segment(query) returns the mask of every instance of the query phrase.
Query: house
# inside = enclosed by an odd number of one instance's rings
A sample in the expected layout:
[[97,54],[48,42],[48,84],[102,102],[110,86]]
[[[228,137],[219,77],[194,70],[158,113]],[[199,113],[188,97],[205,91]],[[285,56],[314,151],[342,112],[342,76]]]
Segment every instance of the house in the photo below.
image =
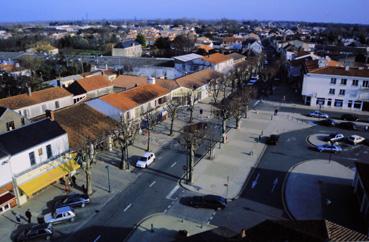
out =
[[16,112],[8,108],[2,107],[0,105],[0,134],[3,133],[10,131],[23,126],[29,123],[28,119],[24,118],[23,116]]
[[6,107],[15,111],[27,118],[31,119],[45,114],[47,110],[57,110],[68,106],[73,105],[73,95],[69,92],[63,88],[57,87],[54,87],[32,92],[29,87],[27,94],[22,94],[1,99],[0,100],[0,106]]
[[192,54],[188,54],[174,57],[175,67],[176,70],[184,74],[195,72],[199,70],[203,67],[199,62],[202,58],[203,56],[197,54],[191,53]]
[[108,80],[106,76],[100,75],[93,75],[88,77],[78,80],[74,82],[68,86],[67,90],[74,94],[74,103],[77,103],[85,99],[90,99],[94,98],[111,93],[112,91],[113,93],[113,86],[112,82]]
[[[356,196],[359,206],[361,216],[364,220],[367,225],[368,225],[369,219],[369,164],[357,162],[355,162],[355,168],[356,166],[355,174],[353,182],[353,191]],[[367,232],[369,232],[369,227],[367,227]]]
[[0,135],[0,189],[8,191],[12,196],[8,195],[8,197],[16,198],[18,205],[22,205],[36,193],[53,183],[64,177],[75,170],[79,167],[69,155],[69,147],[67,134],[58,123],[50,119],[44,119]]
[[254,41],[254,42],[247,44],[247,47],[246,45],[245,50],[253,53],[253,54],[257,55],[261,54],[263,50],[263,46],[260,41]]
[[242,55],[238,53],[234,52],[235,53],[228,54],[227,56],[233,59],[234,64],[237,65],[235,64],[241,63],[246,60],[246,56]]
[[226,73],[230,71],[233,67],[234,63],[234,60],[229,56],[219,53],[216,53],[206,56],[203,57],[202,60],[205,64],[207,67],[211,67],[212,68],[216,71],[222,73]]
[[288,241],[310,242],[311,241],[323,242],[330,241],[368,241],[369,237],[363,234],[327,220],[301,220],[297,221],[279,220],[266,220],[250,228],[243,229],[238,233],[231,230],[225,227],[220,227],[200,233],[181,239],[174,240],[177,242],[248,242],[271,241],[279,242]]
[[219,73],[211,69],[204,69],[206,70],[199,71],[182,77],[175,80],[180,87],[172,91],[172,99],[177,99],[177,101],[183,105],[187,105],[188,97],[191,93],[194,99],[194,101],[198,101],[208,97],[208,83],[215,78],[221,77]]
[[144,114],[153,110],[159,113],[165,104],[171,97],[170,91],[167,89],[162,87],[155,83],[155,78],[152,83],[153,84],[149,84],[136,87],[124,92],[116,93],[109,94],[99,98],[86,102],[89,106],[103,114],[119,122],[123,116],[127,120],[137,119],[141,119]]
[[125,75],[120,75],[115,79],[113,80],[114,92],[116,92],[125,91],[138,86],[145,85],[147,84],[147,77],[143,76]]
[[313,70],[304,75],[302,89],[302,96],[306,105],[320,107],[329,107],[341,109],[369,111],[369,69],[361,68],[338,67],[334,66],[327,66]]
[[106,141],[108,134],[112,132],[113,129],[117,127],[117,122],[110,118],[95,110],[89,106],[84,103],[81,103],[58,111],[53,114],[55,121],[68,133],[69,146],[71,149],[76,151],[84,145],[86,144],[87,140],[92,141],[96,143],[102,143]]
[[133,57],[141,57],[142,53],[142,46],[137,42],[133,40],[129,40],[124,42],[119,43],[113,47],[112,52],[112,56],[116,56]]

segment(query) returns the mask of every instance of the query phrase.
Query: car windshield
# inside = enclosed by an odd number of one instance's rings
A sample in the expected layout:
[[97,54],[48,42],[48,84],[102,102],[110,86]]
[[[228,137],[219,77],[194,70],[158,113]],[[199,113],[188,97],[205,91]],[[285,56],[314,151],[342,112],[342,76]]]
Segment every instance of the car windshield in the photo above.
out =
[[147,161],[148,158],[143,156],[139,159],[142,161]]

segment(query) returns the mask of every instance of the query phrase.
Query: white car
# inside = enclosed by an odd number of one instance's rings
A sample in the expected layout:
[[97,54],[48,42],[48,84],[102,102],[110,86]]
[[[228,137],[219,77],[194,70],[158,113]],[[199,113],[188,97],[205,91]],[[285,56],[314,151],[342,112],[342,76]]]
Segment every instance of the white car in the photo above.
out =
[[147,167],[152,163],[154,162],[156,158],[154,153],[150,152],[145,152],[143,156],[139,158],[139,159],[136,163],[136,167],[142,168],[146,168]]
[[310,112],[309,115],[311,117],[320,118],[324,118],[328,119],[329,117],[329,115],[325,113],[323,113],[319,111],[312,111],[314,112]]
[[360,143],[364,141],[365,139],[365,138],[358,135],[350,135],[352,136],[348,137],[348,141],[354,144],[355,145]]
[[334,142],[340,141],[344,139],[344,135],[341,133],[332,133],[334,134],[330,134],[329,137],[329,141]]
[[64,207],[58,208],[54,211],[55,212],[45,214],[44,217],[44,222],[52,224],[65,222],[68,221],[73,222],[75,218],[76,215],[75,214],[71,207],[67,206]]

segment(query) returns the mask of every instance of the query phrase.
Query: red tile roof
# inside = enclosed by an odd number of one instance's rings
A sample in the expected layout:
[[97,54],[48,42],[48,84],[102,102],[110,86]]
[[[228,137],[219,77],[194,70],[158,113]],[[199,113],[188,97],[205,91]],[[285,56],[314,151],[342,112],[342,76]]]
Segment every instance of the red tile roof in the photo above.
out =
[[212,54],[208,56],[204,56],[203,59],[208,62],[215,64],[218,64],[229,60],[233,58],[229,57],[231,56],[227,56],[220,53],[215,53],[213,54]]
[[312,71],[309,73],[315,74],[334,75],[345,76],[364,77],[369,77],[369,69],[362,69],[354,68],[350,68],[347,70],[343,67],[327,66]]
[[57,99],[73,95],[63,88],[59,87],[52,87],[54,88],[49,88],[38,91],[32,92],[31,97],[27,94],[22,94],[6,98],[0,99],[0,106],[3,106],[14,110],[17,109],[37,104]]
[[114,81],[113,79],[113,84],[116,88],[117,87],[123,88],[127,90],[137,86],[146,85],[147,83],[147,77],[143,76],[122,75],[119,75]]
[[107,87],[112,86],[112,82],[107,79],[107,77],[100,75],[96,75],[98,76],[92,76],[78,80],[77,83],[87,92],[103,88]]
[[211,80],[216,77],[220,76],[221,75],[217,72],[213,70],[209,69],[204,69],[206,70],[199,71],[176,79],[176,82],[182,87],[191,88],[191,89],[195,87],[196,88],[200,87],[206,84]]

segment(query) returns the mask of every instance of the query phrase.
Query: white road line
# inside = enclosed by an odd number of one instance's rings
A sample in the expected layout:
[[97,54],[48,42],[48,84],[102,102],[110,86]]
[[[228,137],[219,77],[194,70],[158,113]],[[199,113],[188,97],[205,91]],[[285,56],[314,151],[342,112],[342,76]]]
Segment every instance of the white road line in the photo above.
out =
[[156,181],[154,181],[149,185],[150,189],[153,185],[154,187],[154,183],[155,185]]
[[260,178],[260,173],[258,173],[256,177],[252,182],[251,187],[253,190],[255,188],[258,182],[259,176]]
[[133,205],[131,203],[128,205],[127,206],[123,211],[125,212]]
[[173,168],[176,164],[176,162],[175,162],[169,167]]
[[273,184],[271,192],[275,192],[274,191],[277,185],[279,180],[277,179],[279,178],[275,178],[273,182]]
[[101,237],[101,235],[98,235],[93,242],[97,242]]
[[178,185],[176,185],[169,193],[166,197],[166,199],[172,199],[171,196],[181,187]]

